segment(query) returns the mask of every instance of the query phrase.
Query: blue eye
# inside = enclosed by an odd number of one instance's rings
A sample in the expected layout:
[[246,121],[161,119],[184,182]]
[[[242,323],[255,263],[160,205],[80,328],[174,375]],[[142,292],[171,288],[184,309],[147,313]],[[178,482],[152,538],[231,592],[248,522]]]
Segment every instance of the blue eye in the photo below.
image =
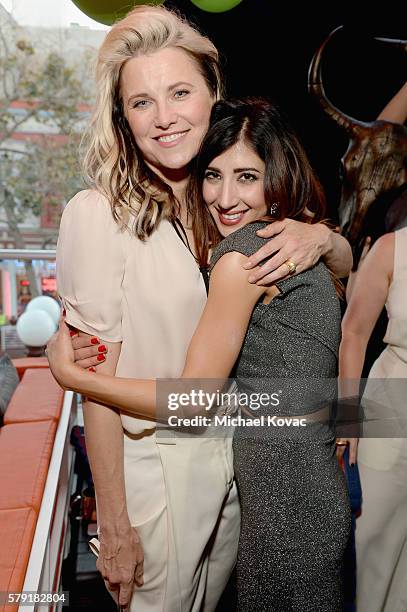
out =
[[189,90],[178,90],[174,93],[174,97],[178,99],[183,98],[190,93]]
[[147,107],[147,105],[151,102],[148,100],[138,100],[140,101],[136,101],[133,105],[132,108],[139,108],[143,109]]

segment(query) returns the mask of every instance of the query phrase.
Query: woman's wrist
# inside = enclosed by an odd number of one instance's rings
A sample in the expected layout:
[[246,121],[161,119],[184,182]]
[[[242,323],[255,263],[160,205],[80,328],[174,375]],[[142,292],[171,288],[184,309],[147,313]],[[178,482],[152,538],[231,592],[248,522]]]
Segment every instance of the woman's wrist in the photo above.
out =
[[325,263],[338,278],[347,277],[352,269],[353,261],[352,250],[348,241],[340,234],[330,229],[327,225],[321,223],[319,224],[321,257],[323,257]]
[[120,537],[128,535],[132,528],[130,521],[128,516],[124,517],[111,517],[105,516],[104,518],[100,517],[100,511],[99,513],[98,527],[100,534],[111,537],[116,536]]
[[91,374],[84,369],[72,363],[65,370],[63,374],[63,378],[64,386],[78,393],[86,394],[86,381]]
[[96,486],[97,505],[98,513],[98,524],[99,530],[109,535],[122,535],[128,532],[132,528],[128,514],[125,496],[124,487],[118,486],[117,482],[112,488],[111,483],[104,478],[102,483],[98,482],[99,486]]
[[319,244],[321,251],[321,256],[325,258],[329,256],[332,253],[333,249],[334,232],[324,223],[318,223],[317,225],[319,233]]

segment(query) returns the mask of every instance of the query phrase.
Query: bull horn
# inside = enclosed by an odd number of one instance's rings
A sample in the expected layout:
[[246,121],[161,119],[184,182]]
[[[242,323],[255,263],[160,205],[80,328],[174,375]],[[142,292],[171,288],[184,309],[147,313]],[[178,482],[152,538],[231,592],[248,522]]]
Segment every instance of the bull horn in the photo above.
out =
[[314,55],[311,61],[308,74],[308,92],[315,96],[324,111],[342,127],[348,132],[355,133],[359,127],[366,125],[347,115],[334,106],[327,97],[323,86],[322,77],[322,58],[325,48],[331,39],[335,36],[338,31],[343,29],[343,26],[340,26],[331,32]]
[[399,48],[402,51],[407,52],[407,40],[394,39],[388,38],[379,37],[375,37],[374,40]]

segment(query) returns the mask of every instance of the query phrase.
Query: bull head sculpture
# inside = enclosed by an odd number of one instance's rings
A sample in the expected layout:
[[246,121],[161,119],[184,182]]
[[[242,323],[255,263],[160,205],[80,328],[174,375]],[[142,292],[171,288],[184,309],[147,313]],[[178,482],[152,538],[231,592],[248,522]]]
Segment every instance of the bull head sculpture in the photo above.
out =
[[[339,211],[339,219],[343,233],[351,243],[354,253],[354,264],[356,268],[366,234],[366,222],[373,204],[386,200],[386,194],[394,193],[407,182],[407,128],[402,125],[385,121],[362,122],[347,115],[334,106],[326,96],[323,85],[321,68],[323,53],[329,41],[343,27],[341,26],[332,32],[314,55],[309,68],[308,85],[309,92],[315,96],[326,113],[348,133],[350,142],[349,146],[342,159],[342,190]],[[386,39],[377,39],[390,43],[406,48],[406,41],[393,41]],[[375,204],[374,213],[385,215],[385,210],[378,212]]]

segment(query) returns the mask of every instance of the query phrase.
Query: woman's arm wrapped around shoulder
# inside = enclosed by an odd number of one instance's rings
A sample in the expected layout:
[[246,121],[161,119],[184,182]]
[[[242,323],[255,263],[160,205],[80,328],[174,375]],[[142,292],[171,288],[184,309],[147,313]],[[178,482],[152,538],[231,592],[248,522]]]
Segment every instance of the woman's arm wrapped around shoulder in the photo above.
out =
[[[277,281],[288,276],[289,270],[286,262],[294,262],[297,274],[314,266],[322,257],[329,268],[337,277],[342,278],[347,276],[352,269],[353,259],[350,245],[344,237],[333,231],[324,223],[311,224],[289,219],[284,220],[271,223],[263,229],[258,231],[258,235],[264,238],[274,238],[268,242],[249,258],[244,268],[253,270],[248,281],[260,285],[273,284]],[[258,266],[260,261],[269,258],[262,266]]]
[[[204,384],[204,391],[213,392],[226,381],[241,349],[254,306],[264,292],[264,288],[247,283],[247,273],[242,266],[247,257],[238,252],[228,252],[218,261],[212,273],[208,300],[189,347],[181,380],[176,381],[178,391],[181,387],[183,393],[190,393],[198,382]],[[157,406],[156,381],[128,379],[90,373],[74,364],[74,354],[67,325],[62,321],[59,330],[50,341],[48,347],[48,356],[51,368],[56,378],[62,385],[141,417],[155,419],[167,414],[167,405]]]

